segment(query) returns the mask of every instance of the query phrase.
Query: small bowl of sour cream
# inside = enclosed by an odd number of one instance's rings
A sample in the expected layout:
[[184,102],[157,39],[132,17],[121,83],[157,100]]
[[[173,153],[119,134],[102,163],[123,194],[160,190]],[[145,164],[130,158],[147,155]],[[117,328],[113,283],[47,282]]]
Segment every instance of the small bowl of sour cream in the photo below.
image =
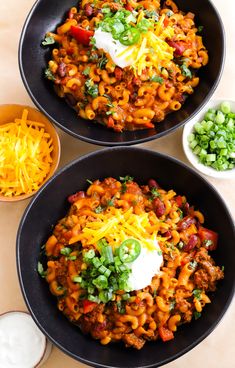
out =
[[10,311],[0,315],[0,367],[5,368],[38,368],[46,361],[50,354],[52,345],[38,328],[32,318],[27,312],[17,311]]

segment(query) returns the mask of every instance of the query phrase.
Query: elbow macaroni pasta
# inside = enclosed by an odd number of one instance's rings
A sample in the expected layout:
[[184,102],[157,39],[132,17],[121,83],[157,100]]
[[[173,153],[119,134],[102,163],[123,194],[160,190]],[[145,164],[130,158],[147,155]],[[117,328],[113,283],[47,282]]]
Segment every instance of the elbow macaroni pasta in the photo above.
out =
[[[199,34],[200,29],[196,27],[194,20],[194,14],[182,12],[173,1],[165,1],[163,6],[160,6],[160,2],[155,0],[138,1],[124,0],[120,3],[112,0],[99,0],[95,2],[88,0],[79,3],[77,7],[71,8],[64,23],[59,26],[54,33],[48,32],[47,36],[54,38],[57,45],[52,51],[46,74],[47,78],[53,81],[57,94],[71,104],[81,118],[96,121],[115,131],[146,129],[154,128],[155,124],[163,120],[168,113],[179,110],[188,95],[192,94],[199,81],[199,77],[195,77],[197,70],[208,63],[208,53]],[[115,64],[108,53],[89,44],[81,44],[71,32],[71,27],[80,27],[85,32],[93,34],[106,14],[103,10],[108,8],[114,13],[124,9],[135,10],[141,17],[144,13],[145,19],[152,13],[156,18],[155,23],[156,32],[165,32],[164,43],[171,47],[172,59],[167,61],[163,61],[163,65],[159,69],[158,65],[152,64],[147,58],[141,72],[136,73],[132,66],[121,68]],[[103,98],[107,98],[107,103],[98,104],[94,101]],[[172,29],[172,33],[168,35],[168,29]],[[153,50],[153,54],[157,51]]]
[[[204,217],[202,213],[189,205],[185,196],[178,195],[172,190],[154,189],[149,185],[140,186],[130,178],[124,183],[113,178],[107,178],[102,181],[96,180],[90,184],[86,191],[81,191],[69,197],[71,207],[67,215],[58,222],[45,245],[45,254],[47,258],[47,265],[46,278],[51,292],[58,300],[58,307],[68,318],[72,322],[77,324],[83,332],[88,333],[105,345],[111,342],[123,341],[127,345],[141,350],[146,340],[156,340],[160,338],[164,341],[174,338],[174,334],[180,325],[191,321],[193,317],[198,318],[206,304],[212,302],[206,293],[215,290],[217,280],[223,278],[223,270],[217,266],[209,254],[209,250],[216,246],[215,233],[203,227]],[[153,237],[158,241],[163,257],[163,261],[160,271],[154,275],[150,284],[143,289],[131,291],[126,297],[125,290],[117,290],[108,302],[93,302],[88,299],[88,291],[81,286],[79,279],[82,273],[89,270],[89,266],[84,260],[83,255],[85,251],[93,250],[97,256],[100,251],[97,246],[99,239],[105,239],[110,246],[114,247],[116,239],[120,238],[120,242],[125,239],[124,229],[131,236],[133,230],[143,247],[146,242],[144,236]],[[119,233],[113,233],[113,227],[119,216],[123,216],[125,225]],[[133,215],[138,217],[138,233],[133,228]],[[210,242],[206,241],[206,234],[209,234]]]

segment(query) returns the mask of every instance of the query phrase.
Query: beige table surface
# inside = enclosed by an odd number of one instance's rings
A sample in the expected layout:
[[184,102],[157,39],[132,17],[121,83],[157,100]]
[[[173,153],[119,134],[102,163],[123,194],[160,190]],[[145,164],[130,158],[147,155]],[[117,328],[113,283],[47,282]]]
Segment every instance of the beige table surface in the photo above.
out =
[[[33,105],[24,87],[19,74],[17,56],[18,42],[21,29],[27,14],[35,0],[0,0],[0,43],[1,47],[0,70],[0,104],[7,103],[19,103]],[[16,269],[15,252],[15,241],[18,225],[24,210],[29,201],[28,200],[12,204],[0,203],[0,283],[1,287],[0,300],[0,313],[10,309],[27,310],[19,286]],[[195,348],[177,360],[164,366],[168,368],[182,368],[186,367],[195,368],[199,367],[216,368],[235,368],[235,362],[234,352],[235,344],[235,298],[223,320],[209,336]],[[235,25],[234,18],[235,2],[231,0],[213,0],[221,15],[226,29],[227,45],[227,55],[225,67],[222,79],[214,95],[215,98],[235,99]],[[153,150],[166,153],[188,163],[182,149],[181,139],[182,129],[178,130],[167,137],[141,145]],[[99,147],[79,141],[59,130],[62,147],[62,153],[60,167],[85,153],[98,149]],[[235,180],[218,180],[207,178],[222,195],[235,220]],[[44,368],[77,368],[86,366],[65,355],[54,346],[52,352]]]

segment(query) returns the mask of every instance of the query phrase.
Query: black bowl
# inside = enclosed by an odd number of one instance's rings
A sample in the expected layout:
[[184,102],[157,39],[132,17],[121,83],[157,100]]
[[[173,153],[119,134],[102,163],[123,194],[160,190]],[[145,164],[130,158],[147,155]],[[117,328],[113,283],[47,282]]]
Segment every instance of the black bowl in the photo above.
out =
[[[234,248],[235,240],[234,225],[229,213],[222,199],[211,185],[196,172],[177,160],[155,152],[139,148],[118,147],[104,149],[84,156],[66,166],[44,185],[29,205],[24,214],[19,227],[17,238],[17,260],[18,272],[21,288],[27,305],[35,321],[39,327],[57,347],[74,358],[89,365],[97,367],[116,367],[143,368],[157,367],[175,359],[191,349],[204,339],[215,327],[221,319],[228,307],[233,297],[235,284],[235,253]],[[135,351],[118,344],[103,346],[98,342],[82,334],[78,328],[69,322],[57,308],[55,298],[51,295],[47,284],[37,273],[37,263],[39,259],[40,247],[46,240],[56,222],[63,217],[68,209],[67,196],[77,191],[85,189],[87,185],[86,179],[104,178],[108,176],[117,177],[127,175],[133,176],[137,182],[144,183],[151,177],[156,178],[163,188],[169,189],[173,188],[177,193],[186,195],[189,202],[204,213],[206,220],[206,226],[215,230],[219,233],[219,240],[218,249],[212,254],[218,265],[225,267],[225,278],[218,283],[218,288],[212,297],[212,303],[207,305],[200,319],[189,324],[181,326],[176,332],[174,340],[164,343],[160,341],[152,342],[147,342],[141,351]]]
[[167,116],[163,122],[157,124],[157,129],[147,129],[136,131],[126,131],[122,133],[115,132],[100,125],[83,119],[77,116],[76,112],[55,94],[52,84],[44,78],[43,73],[50,56],[50,50],[44,48],[40,46],[46,32],[54,30],[62,21],[68,9],[76,4],[77,0],[67,0],[63,1],[51,0],[38,0],[35,4],[28,16],[23,29],[20,41],[19,50],[19,62],[21,75],[25,86],[34,103],[44,113],[56,124],[66,132],[78,138],[93,144],[113,146],[118,145],[129,145],[143,142],[158,138],[174,130],[185,123],[197,113],[207,101],[214,91],[221,77],[224,62],[225,50],[224,29],[219,15],[217,11],[209,0],[177,0],[180,9],[186,11],[190,11],[196,14],[196,24],[205,26],[202,33],[205,45],[209,52],[210,61],[207,66],[199,70],[200,83],[193,93],[188,99],[180,110]]

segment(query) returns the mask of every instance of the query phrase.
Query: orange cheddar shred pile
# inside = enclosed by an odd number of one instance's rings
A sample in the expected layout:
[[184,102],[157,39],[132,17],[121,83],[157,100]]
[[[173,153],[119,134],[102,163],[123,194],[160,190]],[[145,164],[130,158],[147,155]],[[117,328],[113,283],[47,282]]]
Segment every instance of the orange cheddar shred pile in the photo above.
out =
[[52,140],[49,134],[45,130],[45,124],[38,122],[27,120],[28,114],[28,110],[24,109],[21,118],[0,126],[0,195],[8,197],[18,196],[24,194],[30,194],[38,189],[49,173],[52,162],[51,154],[53,150]]

